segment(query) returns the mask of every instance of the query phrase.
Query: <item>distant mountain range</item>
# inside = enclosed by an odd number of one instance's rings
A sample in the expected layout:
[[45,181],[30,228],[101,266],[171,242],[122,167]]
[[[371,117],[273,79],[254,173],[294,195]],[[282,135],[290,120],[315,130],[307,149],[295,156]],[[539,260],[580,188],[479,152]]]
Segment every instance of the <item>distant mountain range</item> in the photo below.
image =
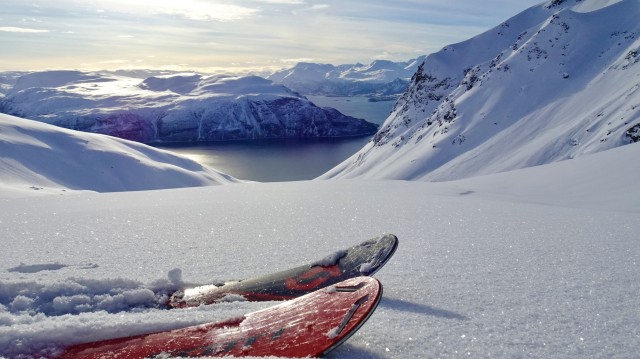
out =
[[307,95],[352,96],[368,96],[380,99],[396,99],[392,96],[402,94],[406,89],[413,74],[417,71],[418,67],[424,60],[425,56],[405,62],[395,62],[384,60],[377,60],[367,65],[359,64],[350,64],[334,66],[329,64],[299,63],[291,68],[278,71],[267,77],[272,81],[282,84],[300,93]]
[[173,74],[152,76],[142,80],[127,73],[95,73],[72,71],[47,71],[32,73],[5,73],[0,82],[4,96],[0,96],[0,112],[81,131],[107,134],[144,143],[214,141],[271,138],[332,137],[373,135],[378,126],[362,120],[347,116],[332,108],[319,108],[304,97],[286,87],[260,77],[206,76],[195,74]]
[[466,41],[448,46],[426,58],[412,78],[408,89],[397,102],[392,113],[370,143],[352,157],[326,174],[323,178],[362,178],[442,181],[505,171],[569,159],[640,141],[640,6],[638,0],[553,0],[530,8],[486,32]]

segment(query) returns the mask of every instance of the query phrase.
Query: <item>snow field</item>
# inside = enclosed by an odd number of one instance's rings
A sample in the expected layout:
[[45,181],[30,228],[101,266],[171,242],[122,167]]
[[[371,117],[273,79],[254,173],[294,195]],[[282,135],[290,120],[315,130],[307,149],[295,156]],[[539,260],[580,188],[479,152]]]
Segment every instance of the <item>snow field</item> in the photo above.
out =
[[[386,290],[378,310],[358,333],[330,356],[339,358],[480,357],[631,357],[640,343],[638,284],[640,253],[638,210],[628,210],[640,201],[631,177],[622,173],[597,172],[599,178],[623,175],[628,196],[617,208],[596,209],[600,196],[587,203],[594,189],[583,191],[584,201],[577,207],[569,197],[564,208],[557,193],[545,198],[539,190],[536,204],[515,192],[499,195],[471,182],[425,183],[394,181],[320,181],[261,184],[245,184],[153,191],[110,193],[73,193],[63,196],[35,196],[0,199],[0,233],[6,248],[0,272],[0,354],[9,357],[50,353],[67,344],[166,329],[230,318],[274,304],[235,302],[189,309],[164,310],[157,308],[165,291],[183,282],[203,284],[248,277],[308,262],[387,231],[398,235],[401,243],[394,257],[376,275]],[[590,167],[610,157],[636,157],[639,146],[634,145],[565,163]]]

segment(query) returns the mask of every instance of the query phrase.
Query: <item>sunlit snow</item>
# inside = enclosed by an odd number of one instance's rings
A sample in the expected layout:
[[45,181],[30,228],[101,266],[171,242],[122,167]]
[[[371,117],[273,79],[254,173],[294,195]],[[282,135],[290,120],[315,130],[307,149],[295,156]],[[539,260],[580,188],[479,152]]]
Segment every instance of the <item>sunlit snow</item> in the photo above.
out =
[[[536,123],[532,115],[495,135],[493,129],[502,119],[483,122],[480,117],[490,114],[524,113],[523,102],[499,105],[493,92],[480,96],[460,90],[456,100],[470,127],[451,126],[449,133],[432,132],[415,146],[407,145],[412,130],[418,137],[422,129],[400,124],[389,132],[388,147],[397,142],[399,151],[368,147],[359,154],[360,166],[344,166],[329,174],[358,179],[272,183],[246,183],[182,157],[147,146],[102,135],[82,133],[6,115],[0,115],[0,239],[3,255],[0,264],[0,358],[52,357],[67,345],[178,328],[234,318],[275,304],[242,301],[238,298],[208,306],[167,310],[165,305],[173,290],[243,279],[316,261],[332,262],[348,247],[386,232],[399,236],[398,250],[376,275],[385,289],[378,309],[354,336],[330,354],[329,358],[457,358],[461,357],[634,358],[640,346],[640,185],[640,142],[620,146],[624,127],[637,120],[638,87],[615,90],[615,80],[637,81],[637,69],[628,78],[616,73],[636,59],[614,58],[613,77],[595,76],[594,81],[607,87],[586,87],[565,102],[531,103],[533,114],[555,116],[553,121]],[[572,27],[594,25],[602,12],[621,15],[624,9],[638,11],[635,0],[550,1],[515,18],[529,31],[557,11]],[[390,180],[381,178],[430,179],[428,160],[450,159],[432,154],[445,144],[462,148],[475,143],[479,152],[460,150],[458,159],[432,173],[467,179],[438,182]],[[577,132],[575,137],[553,138],[564,121]],[[571,71],[567,79],[559,69],[553,82],[573,81],[581,74]],[[585,107],[603,89],[607,90],[595,110]],[[622,36],[621,44],[637,47],[636,34]],[[525,64],[514,54],[500,59],[513,66]],[[540,164],[534,157],[554,163],[499,173],[494,172]],[[465,141],[454,144],[464,127],[470,131]],[[470,110],[484,99],[485,113]],[[587,133],[582,118],[597,124]],[[174,84],[147,82],[157,89]],[[612,118],[602,121],[599,110]],[[446,51],[459,50],[473,41]],[[436,109],[444,115],[446,105]],[[536,65],[547,66],[540,58]]]
[[[0,192],[0,236],[4,247],[0,268],[0,357],[51,355],[69,344],[175,328],[236,317],[274,303],[228,302],[188,309],[162,310],[170,292],[184,285],[208,284],[254,276],[313,261],[387,231],[399,236],[401,244],[390,262],[375,275],[386,289],[381,304],[366,325],[329,357],[341,358],[474,357],[630,357],[639,345],[640,242],[639,237],[640,192],[637,186],[640,145],[635,144],[580,158],[515,172],[454,182],[430,183],[395,181],[315,181],[265,184],[251,183],[149,191],[101,193],[58,189],[46,192],[29,187],[34,177],[29,175]],[[65,153],[81,139],[100,142],[103,138],[64,130],[44,132],[39,128],[25,129],[17,138],[30,145],[56,143],[49,151],[61,154],[48,160],[62,167],[67,160]],[[31,169],[43,178],[55,175],[57,166]],[[102,175],[88,171],[82,174],[89,183]],[[2,144],[11,137],[4,126]],[[21,153],[11,153],[13,159],[25,159]],[[86,163],[101,168],[100,162]]]
[[640,127],[640,37],[640,9],[636,0],[546,1],[509,19],[492,29],[466,41],[444,47],[441,51],[428,55],[409,86],[371,143],[328,173],[325,177],[443,181],[506,171],[555,162],[594,153],[637,141]]

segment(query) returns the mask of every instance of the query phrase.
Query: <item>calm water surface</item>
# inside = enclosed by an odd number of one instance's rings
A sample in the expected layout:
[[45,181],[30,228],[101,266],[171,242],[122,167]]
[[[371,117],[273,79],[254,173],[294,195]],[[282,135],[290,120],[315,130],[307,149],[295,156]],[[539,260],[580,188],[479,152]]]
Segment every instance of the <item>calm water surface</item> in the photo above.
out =
[[[264,182],[308,180],[320,176],[349,157],[360,149],[369,141],[370,137],[359,137],[355,138],[329,139],[296,139],[220,142],[192,145],[180,145],[158,146],[195,160],[200,163],[211,167],[240,179]],[[320,106],[333,107],[348,115],[359,118],[363,118],[373,123],[382,124],[393,107],[394,101],[376,102],[369,102],[367,98],[308,96],[310,100]]]

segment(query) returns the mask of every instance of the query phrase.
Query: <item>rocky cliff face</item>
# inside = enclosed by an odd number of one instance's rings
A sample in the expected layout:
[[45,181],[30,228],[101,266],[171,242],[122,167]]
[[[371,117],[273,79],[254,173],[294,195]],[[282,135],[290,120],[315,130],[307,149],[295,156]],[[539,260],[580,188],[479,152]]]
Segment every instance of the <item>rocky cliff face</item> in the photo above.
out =
[[531,8],[488,31],[467,41],[445,47],[440,52],[429,55],[412,78],[410,86],[397,102],[393,112],[369,144],[354,156],[328,173],[326,177],[355,177],[434,180],[448,180],[538,165],[605,150],[637,141],[640,124],[640,21],[640,2],[632,0],[567,0],[548,2]]
[[194,74],[149,77],[143,81],[128,77],[71,71],[51,71],[22,75],[0,101],[0,112],[53,124],[67,128],[105,134],[146,143],[210,141],[272,138],[333,137],[372,135],[378,127],[363,120],[346,116],[333,109],[317,107],[305,98],[283,86],[258,77],[238,77],[220,76],[206,77]]

